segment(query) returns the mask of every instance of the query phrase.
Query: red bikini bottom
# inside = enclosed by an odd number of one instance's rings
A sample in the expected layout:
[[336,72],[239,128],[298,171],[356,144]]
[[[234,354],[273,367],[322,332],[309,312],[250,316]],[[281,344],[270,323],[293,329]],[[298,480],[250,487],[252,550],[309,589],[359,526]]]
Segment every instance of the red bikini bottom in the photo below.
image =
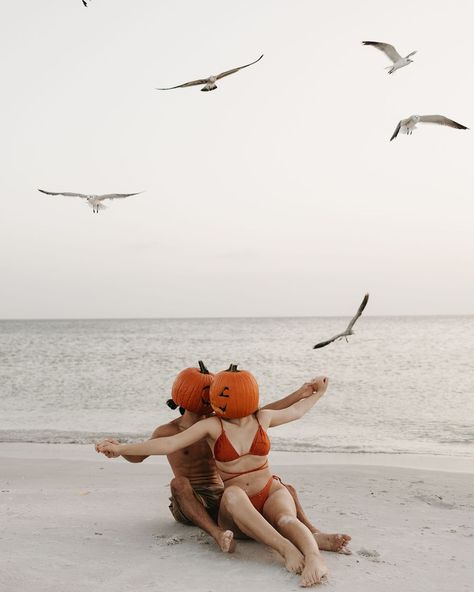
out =
[[281,480],[278,476],[272,475],[262,490],[255,494],[249,497],[249,499],[252,504],[259,513],[262,513],[265,504],[269,496],[270,489],[272,484],[273,480],[278,480],[281,484]]

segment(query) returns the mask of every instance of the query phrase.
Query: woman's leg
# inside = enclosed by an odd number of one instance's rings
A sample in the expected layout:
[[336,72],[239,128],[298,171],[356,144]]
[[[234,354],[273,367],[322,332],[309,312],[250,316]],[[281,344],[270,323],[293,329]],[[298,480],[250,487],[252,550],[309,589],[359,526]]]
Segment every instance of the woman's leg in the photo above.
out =
[[351,552],[347,547],[347,546],[352,537],[346,534],[331,534],[322,532],[315,527],[309,520],[304,511],[298,497],[296,490],[292,485],[284,483],[283,485],[287,488],[293,499],[295,504],[298,520],[304,524],[312,533],[315,538],[320,550],[336,552],[347,554],[351,554]]
[[300,573],[303,567],[303,556],[293,543],[285,538],[254,508],[245,492],[239,486],[230,486],[225,489],[221,499],[218,522],[222,529],[230,529],[237,535],[239,531],[249,537],[269,546],[280,553],[285,561],[286,568],[293,573]]
[[305,566],[302,572],[301,579],[302,586],[310,586],[320,582],[323,577],[327,575],[327,568],[320,553],[318,546],[314,537],[310,530],[302,523],[297,519],[295,504],[292,497],[286,488],[282,484],[274,485],[263,509],[263,516],[285,537],[292,541],[295,545],[303,553],[305,560]]

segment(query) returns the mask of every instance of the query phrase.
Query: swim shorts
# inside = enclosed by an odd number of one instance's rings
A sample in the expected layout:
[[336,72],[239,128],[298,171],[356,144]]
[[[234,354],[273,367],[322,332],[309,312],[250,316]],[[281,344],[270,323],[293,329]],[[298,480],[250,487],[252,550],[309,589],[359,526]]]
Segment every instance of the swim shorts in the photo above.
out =
[[[206,510],[213,520],[217,521],[218,512],[221,498],[224,490],[222,486],[217,485],[210,487],[193,487],[193,494]],[[176,521],[186,525],[193,525],[193,523],[185,514],[179,505],[178,500],[173,496],[169,497],[170,503],[169,508]]]

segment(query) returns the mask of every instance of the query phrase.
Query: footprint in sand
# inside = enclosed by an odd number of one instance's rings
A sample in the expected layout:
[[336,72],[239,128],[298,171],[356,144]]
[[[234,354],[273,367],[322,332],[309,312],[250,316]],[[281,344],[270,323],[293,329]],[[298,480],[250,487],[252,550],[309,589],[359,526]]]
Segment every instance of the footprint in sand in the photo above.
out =
[[380,560],[380,554],[375,550],[371,550],[363,548],[362,548],[357,551],[357,554],[366,558],[371,561],[375,562],[379,562]]
[[442,497],[438,495],[419,494],[414,497],[430,505],[440,508],[449,509],[453,509],[455,506],[455,504],[449,503],[444,501]]
[[190,535],[190,538],[194,540],[199,544],[205,545],[209,545],[211,544],[211,540],[209,536],[205,533],[201,531],[196,534],[194,534]]
[[179,544],[183,541],[183,538],[177,535],[173,535],[166,540],[166,544],[170,546],[170,545],[174,545]]

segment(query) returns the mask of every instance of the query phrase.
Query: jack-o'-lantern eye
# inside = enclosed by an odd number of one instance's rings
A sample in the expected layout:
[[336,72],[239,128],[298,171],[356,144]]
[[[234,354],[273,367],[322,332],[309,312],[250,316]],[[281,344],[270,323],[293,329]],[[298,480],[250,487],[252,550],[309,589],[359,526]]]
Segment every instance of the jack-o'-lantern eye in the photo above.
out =
[[[220,372],[216,374],[210,388],[210,399],[211,405],[217,415],[227,418],[239,418],[244,417],[253,413],[258,409],[259,397],[259,391],[257,382],[250,372],[237,370],[237,364],[231,364],[227,370]],[[222,398],[228,399],[223,405]]]
[[175,403],[181,407],[194,413],[202,414],[209,411],[209,390],[214,376],[207,369],[203,362],[199,360],[199,368],[188,368],[179,373],[174,382],[172,389],[172,398]]

